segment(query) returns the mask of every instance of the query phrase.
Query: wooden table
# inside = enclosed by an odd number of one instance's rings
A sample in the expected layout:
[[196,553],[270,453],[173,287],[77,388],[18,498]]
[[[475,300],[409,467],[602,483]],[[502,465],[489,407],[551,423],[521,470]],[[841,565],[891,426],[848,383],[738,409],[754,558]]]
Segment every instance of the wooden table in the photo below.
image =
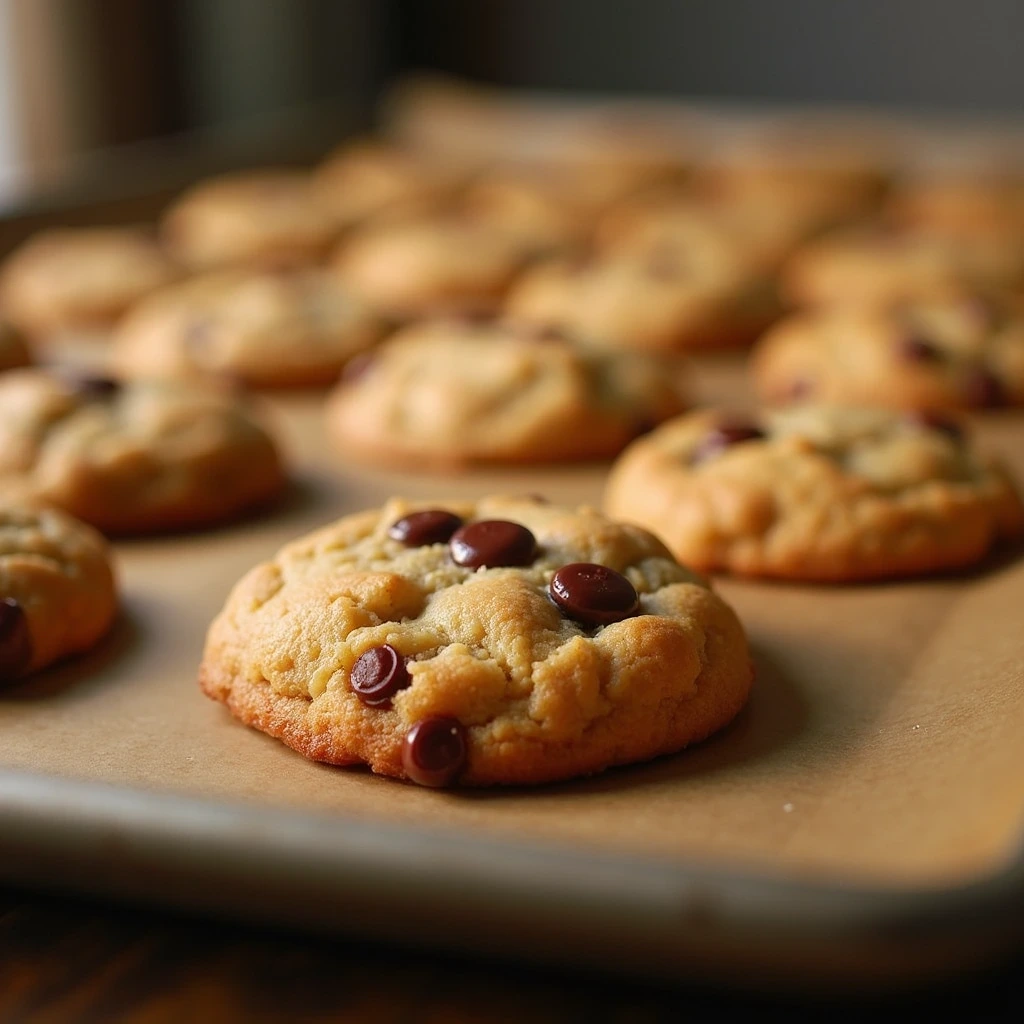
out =
[[768,1011],[827,1014],[832,1020],[962,1009],[977,1020],[1018,1020],[1024,1001],[1018,983],[1024,971],[1024,951],[1007,965],[952,988],[861,999],[853,995],[811,998],[752,996],[687,985],[677,987],[575,973],[558,973],[513,965],[439,957],[342,938],[294,933],[0,888],[0,1022],[201,1022],[244,1022],[411,1021],[450,1024],[517,1021],[646,1022],[759,1015]]

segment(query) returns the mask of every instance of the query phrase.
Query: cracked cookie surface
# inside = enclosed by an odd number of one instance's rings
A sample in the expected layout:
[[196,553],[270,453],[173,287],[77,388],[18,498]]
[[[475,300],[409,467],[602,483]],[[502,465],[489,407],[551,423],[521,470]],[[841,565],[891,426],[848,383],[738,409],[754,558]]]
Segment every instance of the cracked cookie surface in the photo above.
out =
[[35,369],[12,370],[0,377],[0,481],[7,492],[55,505],[110,534],[129,534],[198,527],[231,520],[276,496],[284,485],[283,470],[273,441],[239,397],[229,391],[171,382],[145,381],[121,384],[107,379],[66,376]]
[[439,320],[409,327],[382,343],[363,372],[340,383],[327,404],[328,425],[336,448],[350,458],[440,469],[483,463],[537,463],[613,456],[638,433],[686,408],[683,381],[686,370],[675,362],[650,355],[607,352],[576,345],[558,336],[546,337],[498,323],[467,323]]
[[0,684],[19,678],[72,654],[83,652],[94,646],[109,630],[117,612],[118,602],[108,546],[94,529],[55,509],[3,499],[0,503]]
[[[741,709],[748,695],[753,673],[744,633],[733,611],[696,575],[677,563],[659,541],[642,529],[614,523],[590,509],[569,510],[528,499],[491,498],[475,503],[414,504],[394,498],[383,508],[352,515],[290,544],[239,581],[208,634],[200,675],[201,688],[246,723],[274,736],[313,759],[339,764],[367,763],[377,773],[420,780],[421,763],[409,760],[410,738],[440,720],[463,738],[457,773],[445,781],[463,784],[530,783],[566,778],[675,751],[720,729]],[[637,604],[608,625],[583,624],[549,596],[558,569],[591,562],[635,593]],[[370,705],[356,692],[363,666],[382,651],[406,674],[385,704]],[[517,565],[500,564],[503,540],[473,538],[473,528],[496,520],[518,539],[528,531],[536,547],[517,553]],[[443,531],[397,538],[396,524],[425,508],[453,516]],[[488,563],[481,567],[459,564],[466,552],[455,543],[464,531]],[[448,542],[452,526],[468,524]]]
[[675,419],[629,447],[612,468],[606,487],[604,506],[609,515],[645,526],[663,539],[678,557],[705,571],[725,570],[744,575],[839,582],[925,573],[977,563],[998,542],[1024,533],[1024,507],[1006,471],[974,450],[959,423],[931,414],[900,414],[881,409],[798,406],[748,419],[710,410]]

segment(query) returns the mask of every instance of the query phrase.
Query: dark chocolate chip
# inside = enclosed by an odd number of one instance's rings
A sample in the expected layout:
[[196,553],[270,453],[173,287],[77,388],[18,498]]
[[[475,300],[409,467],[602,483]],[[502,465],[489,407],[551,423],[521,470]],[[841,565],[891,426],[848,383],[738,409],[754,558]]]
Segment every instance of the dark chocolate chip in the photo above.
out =
[[963,384],[963,393],[969,405],[976,408],[994,408],[1008,405],[1008,397],[1002,383],[990,370],[983,368],[976,368],[967,375]]
[[31,637],[27,617],[20,603],[12,598],[2,598],[0,602],[0,682],[7,682],[21,675],[31,663],[33,654]]
[[733,421],[714,426],[697,445],[691,455],[691,463],[696,464],[718,456],[728,448],[744,442],[763,439],[767,435],[761,428],[751,422]]
[[907,414],[907,420],[914,425],[922,429],[942,433],[954,440],[958,441],[962,440],[965,434],[963,425],[955,419],[939,412],[927,410],[916,410]]
[[916,334],[908,334],[899,338],[897,344],[897,352],[905,361],[924,363],[934,363],[942,360],[942,352],[934,343]]
[[603,565],[591,563],[572,563],[561,567],[554,575],[549,588],[552,599],[568,617],[588,625],[603,625],[619,621],[635,614],[639,607],[639,596],[632,584],[625,576]]
[[530,564],[536,556],[537,546],[535,537],[528,529],[520,524],[502,520],[484,520],[465,525],[452,536],[450,546],[452,559],[459,565],[472,568],[508,566],[524,566]]
[[437,788],[446,786],[453,782],[465,764],[467,753],[467,737],[465,728],[455,717],[433,716],[422,720],[413,725],[404,738],[402,749],[402,760],[403,768],[410,780],[420,785]]
[[88,400],[102,401],[112,398],[120,392],[123,386],[120,381],[104,376],[70,372],[62,372],[61,377],[70,388],[78,395]]
[[439,509],[431,509],[412,513],[397,520],[388,528],[388,536],[408,547],[415,547],[448,542],[452,536],[463,524],[463,520],[453,513]]
[[409,686],[411,681],[404,659],[392,646],[385,644],[368,649],[358,658],[353,666],[350,676],[350,684],[353,690],[365,704],[375,707],[387,705],[395,694]]

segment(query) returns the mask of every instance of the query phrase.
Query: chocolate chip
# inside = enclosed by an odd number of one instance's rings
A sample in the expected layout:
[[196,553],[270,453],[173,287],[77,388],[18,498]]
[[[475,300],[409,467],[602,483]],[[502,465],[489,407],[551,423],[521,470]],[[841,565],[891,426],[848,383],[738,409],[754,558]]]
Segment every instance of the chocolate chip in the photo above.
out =
[[83,374],[70,372],[62,372],[61,376],[64,381],[76,394],[88,400],[100,401],[110,399],[119,393],[122,388],[121,382],[111,378],[98,375]]
[[728,448],[744,442],[763,439],[766,435],[764,431],[753,423],[735,421],[714,426],[697,445],[693,451],[690,460],[693,465],[718,456]]
[[603,625],[619,621],[636,614],[639,606],[638,594],[630,581],[623,575],[601,564],[589,563],[572,563],[561,567],[553,576],[549,589],[552,599],[568,617],[588,625]]
[[914,425],[922,429],[942,433],[954,440],[959,441],[963,439],[965,432],[962,424],[953,418],[938,412],[927,410],[916,410],[907,414],[907,420]]
[[394,522],[388,529],[388,536],[408,547],[416,547],[447,542],[463,523],[462,517],[438,508],[411,513]]
[[465,764],[467,753],[467,737],[465,727],[454,717],[434,716],[422,720],[413,725],[404,738],[402,749],[402,763],[407,776],[417,784],[434,788],[443,787],[453,782]]
[[527,528],[519,524],[502,520],[483,520],[463,526],[451,537],[450,546],[452,559],[459,565],[472,568],[508,566],[522,566],[530,564],[536,556],[537,546],[535,537]]
[[901,358],[911,362],[939,362],[942,358],[942,354],[939,348],[932,342],[916,334],[909,334],[898,339],[897,350]]
[[389,704],[392,696],[411,685],[411,680],[404,659],[392,646],[385,644],[368,649],[357,659],[350,674],[350,685],[359,698],[367,705],[377,707]]
[[1008,397],[1002,383],[991,371],[984,368],[977,368],[968,374],[963,383],[963,393],[968,404],[973,407],[980,408],[993,408],[1008,405]]
[[22,674],[32,661],[33,652],[27,617],[20,603],[12,598],[2,598],[0,602],[0,682],[7,682]]

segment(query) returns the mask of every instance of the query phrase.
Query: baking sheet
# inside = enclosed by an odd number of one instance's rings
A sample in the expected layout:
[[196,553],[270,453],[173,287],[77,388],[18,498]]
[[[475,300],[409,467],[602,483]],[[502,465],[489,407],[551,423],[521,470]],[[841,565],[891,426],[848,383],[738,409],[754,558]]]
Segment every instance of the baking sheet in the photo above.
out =
[[[84,885],[123,886],[122,869],[136,862],[131,891],[218,906],[274,878],[278,898],[254,907],[276,918],[314,919],[329,894],[351,905],[369,867],[397,859],[406,916],[430,903],[443,883],[462,891],[453,855],[482,843],[491,853],[475,866],[491,890],[455,937],[470,943],[487,940],[515,953],[541,948],[510,926],[510,914],[550,912],[549,880],[560,872],[579,886],[583,863],[603,865],[617,880],[614,892],[598,884],[581,895],[575,923],[596,934],[583,908],[610,901],[601,927],[647,940],[673,971],[710,959],[726,974],[758,960],[779,967],[787,929],[809,944],[777,977],[819,977],[826,949],[848,973],[892,974],[913,953],[925,970],[944,962],[929,945],[943,939],[961,957],[1004,944],[1024,892],[1019,879],[1024,803],[1019,737],[1024,734],[1024,633],[1017,622],[1024,597],[1024,562],[1005,551],[982,571],[914,582],[831,588],[720,580],[717,585],[748,627],[759,672],[751,704],[725,732],[678,755],[576,781],[533,789],[438,792],[308,761],[272,739],[239,725],[194,683],[206,628],[238,577],[289,539],[347,512],[377,505],[391,494],[432,497],[540,491],[557,502],[599,502],[604,466],[431,477],[370,472],[348,465],[329,449],[322,428],[322,397],[316,394],[265,399],[295,470],[295,486],[285,504],[263,520],[191,536],[121,543],[116,548],[126,607],[115,634],[92,655],[0,692],[0,843],[7,873]],[[691,884],[711,870],[718,910],[741,890],[758,895],[737,905],[732,938],[746,943],[744,955],[706,943],[696,955],[684,939],[701,918],[677,912]],[[851,959],[849,928],[866,916],[871,950],[899,916],[906,927],[939,916],[924,945],[903,949],[903,960]],[[340,835],[371,835],[356,851],[312,840],[305,854],[335,860],[332,880],[311,889],[302,846],[277,847],[318,823]],[[742,407],[746,400],[739,358],[704,359],[697,377],[702,396]],[[978,427],[983,442],[1003,452],[1024,478],[1024,426],[1008,415],[991,417]],[[517,906],[502,898],[502,859],[528,850],[547,866],[516,881]],[[644,920],[659,871],[672,894],[672,929]],[[393,938],[409,938],[408,921],[367,911],[374,928]],[[389,907],[388,885],[361,889],[372,911]],[[434,841],[449,852],[431,861],[429,885],[417,854]],[[107,838],[99,872],[88,838],[100,824]],[[222,878],[225,860],[239,865],[234,887]],[[976,933],[967,951],[963,921],[973,913]],[[81,782],[119,788],[115,790],[65,788]],[[138,794],[164,794],[177,799],[166,805]]]

